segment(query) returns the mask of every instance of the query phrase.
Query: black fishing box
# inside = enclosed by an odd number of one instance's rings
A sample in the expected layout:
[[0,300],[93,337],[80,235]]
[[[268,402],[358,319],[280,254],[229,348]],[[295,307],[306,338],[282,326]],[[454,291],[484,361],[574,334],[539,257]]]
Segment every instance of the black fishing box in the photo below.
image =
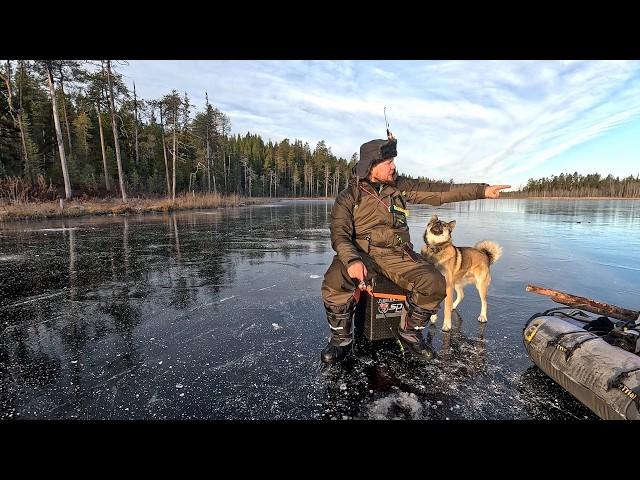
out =
[[381,340],[394,337],[395,333],[399,326],[401,316],[407,292],[384,276],[374,276],[371,281],[372,291],[370,294],[362,293],[361,297],[361,301],[365,302],[364,311],[364,334],[367,339],[372,340]]

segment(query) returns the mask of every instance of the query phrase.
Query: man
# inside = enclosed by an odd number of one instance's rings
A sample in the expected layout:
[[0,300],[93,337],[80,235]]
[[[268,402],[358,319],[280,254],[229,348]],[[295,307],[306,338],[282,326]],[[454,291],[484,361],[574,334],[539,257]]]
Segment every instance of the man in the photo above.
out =
[[377,139],[364,143],[360,148],[360,157],[348,186],[337,197],[332,209],[330,229],[332,248],[337,252],[322,282],[322,295],[331,334],[329,342],[320,355],[323,363],[341,362],[351,352],[353,321],[356,304],[354,298],[355,288],[365,288],[365,279],[380,273],[409,292],[398,334],[398,341],[412,353],[423,360],[433,359],[435,353],[431,346],[425,343],[421,331],[446,295],[445,280],[435,267],[414,252],[408,229],[406,203],[424,203],[436,206],[445,203],[486,198],[498,198],[500,191],[511,186],[507,185],[490,186],[484,183],[444,184],[399,178],[395,170],[394,159],[397,155],[396,140],[389,131],[387,140]]

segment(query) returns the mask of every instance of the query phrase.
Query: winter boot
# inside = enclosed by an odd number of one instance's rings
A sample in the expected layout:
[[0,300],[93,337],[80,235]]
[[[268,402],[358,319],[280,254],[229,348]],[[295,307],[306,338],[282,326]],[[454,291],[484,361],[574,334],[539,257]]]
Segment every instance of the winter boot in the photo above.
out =
[[338,363],[345,359],[352,350],[353,340],[353,319],[356,303],[352,300],[348,304],[339,306],[329,306],[325,304],[325,308],[331,332],[331,337],[328,343],[321,353],[321,362],[329,364]]
[[423,309],[412,303],[409,295],[404,305],[405,309],[401,321],[397,337],[403,349],[406,348],[415,356],[423,360],[432,360],[436,355],[435,351],[429,344],[425,342],[422,336],[422,332],[431,315],[436,313],[438,309],[432,310]]

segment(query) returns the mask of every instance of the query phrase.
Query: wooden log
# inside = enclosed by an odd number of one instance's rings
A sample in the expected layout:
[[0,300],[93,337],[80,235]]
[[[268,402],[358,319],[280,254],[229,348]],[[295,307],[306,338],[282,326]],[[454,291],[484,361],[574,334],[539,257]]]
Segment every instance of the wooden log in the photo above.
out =
[[588,298],[577,296],[564,292],[556,290],[544,288],[529,284],[526,288],[527,291],[551,297],[552,300],[558,303],[573,307],[582,309],[593,313],[610,316],[622,320],[628,321],[635,320],[640,318],[640,312],[623,308],[613,305],[593,300]]

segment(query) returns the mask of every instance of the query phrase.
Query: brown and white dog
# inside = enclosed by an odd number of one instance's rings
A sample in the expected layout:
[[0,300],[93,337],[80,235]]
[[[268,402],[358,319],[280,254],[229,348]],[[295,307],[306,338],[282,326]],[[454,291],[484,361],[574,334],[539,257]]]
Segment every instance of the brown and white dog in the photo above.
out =
[[[487,240],[478,242],[474,247],[455,247],[452,241],[451,233],[455,227],[457,221],[441,222],[435,214],[429,222],[423,236],[425,244],[421,250],[422,256],[439,270],[446,279],[446,297],[444,303],[444,319],[442,331],[449,331],[451,327],[451,313],[460,303],[464,297],[463,288],[466,284],[474,283],[480,296],[481,304],[481,311],[477,321],[487,322],[487,304],[486,297],[491,278],[488,266],[498,261],[502,253],[502,246]],[[435,323],[437,319],[437,314],[431,316],[431,323]],[[453,292],[454,288],[456,293],[456,299],[453,303]]]

